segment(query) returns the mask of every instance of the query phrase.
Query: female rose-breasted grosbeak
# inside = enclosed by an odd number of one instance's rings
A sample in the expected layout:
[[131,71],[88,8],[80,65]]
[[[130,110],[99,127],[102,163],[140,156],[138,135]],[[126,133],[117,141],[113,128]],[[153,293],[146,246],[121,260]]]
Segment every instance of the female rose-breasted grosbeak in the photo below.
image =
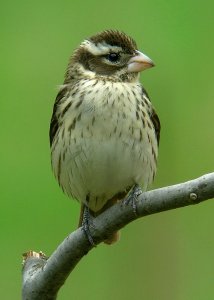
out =
[[[64,192],[69,196],[76,199],[95,216],[123,197],[136,185],[141,185],[145,190],[152,181],[156,172],[160,126],[160,122],[145,90],[139,81],[139,72],[151,67],[154,65],[151,59],[137,50],[137,46],[134,40],[122,32],[114,30],[106,30],[91,37],[82,42],[71,57],[66,71],[64,83],[61,87],[55,102],[50,127],[50,137],[52,166],[55,176]],[[118,234],[116,233],[105,241],[110,244],[118,240]]]

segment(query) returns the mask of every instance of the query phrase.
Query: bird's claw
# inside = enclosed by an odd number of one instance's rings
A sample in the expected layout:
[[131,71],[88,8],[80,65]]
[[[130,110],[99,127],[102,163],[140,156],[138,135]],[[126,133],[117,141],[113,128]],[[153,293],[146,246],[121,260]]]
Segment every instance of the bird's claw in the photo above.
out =
[[86,206],[85,205],[83,216],[82,226],[82,230],[83,230],[89,242],[92,246],[96,246],[96,244],[95,244],[90,232],[90,227],[94,227],[93,224],[89,210],[90,209]]
[[140,187],[136,184],[132,189],[130,193],[128,195],[124,200],[124,202],[123,200],[124,205],[131,205],[133,209],[134,214],[137,215],[137,204],[136,206],[137,199],[140,194],[142,194],[142,191]]

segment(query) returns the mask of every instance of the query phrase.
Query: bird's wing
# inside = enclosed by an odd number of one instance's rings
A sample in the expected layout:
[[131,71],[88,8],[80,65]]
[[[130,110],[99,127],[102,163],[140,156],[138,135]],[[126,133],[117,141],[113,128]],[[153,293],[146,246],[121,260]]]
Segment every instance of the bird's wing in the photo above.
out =
[[155,129],[156,136],[158,144],[159,146],[160,136],[160,131],[161,127],[159,118],[155,110],[153,109],[155,108],[152,108],[151,115],[150,114],[151,120]]
[[[159,118],[154,108],[152,107],[151,106],[150,116],[152,123],[154,127],[157,140],[159,146],[160,137],[160,134],[161,126]],[[149,101],[150,101],[149,95],[148,94],[144,88],[142,86],[142,91],[144,97],[144,94]]]
[[52,145],[54,138],[59,127],[59,123],[57,113],[57,107],[62,99],[64,98],[67,93],[67,87],[63,87],[59,92],[56,98],[53,109],[52,117],[51,119],[49,132],[50,146]]

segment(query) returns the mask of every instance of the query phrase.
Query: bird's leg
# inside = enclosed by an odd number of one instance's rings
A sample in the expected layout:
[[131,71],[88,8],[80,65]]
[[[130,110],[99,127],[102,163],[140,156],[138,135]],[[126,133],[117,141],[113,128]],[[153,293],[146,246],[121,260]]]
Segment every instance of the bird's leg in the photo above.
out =
[[141,193],[142,195],[142,191],[138,184],[136,184],[132,189],[128,195],[124,200],[123,203],[126,205],[131,205],[133,209],[134,214],[137,215],[137,208],[136,204],[137,198]]
[[90,230],[90,226],[92,226],[92,221],[91,219],[92,217],[90,213],[89,209],[85,204],[84,206],[83,216],[82,223],[82,229],[84,232],[88,240],[92,246],[96,246],[91,235]]

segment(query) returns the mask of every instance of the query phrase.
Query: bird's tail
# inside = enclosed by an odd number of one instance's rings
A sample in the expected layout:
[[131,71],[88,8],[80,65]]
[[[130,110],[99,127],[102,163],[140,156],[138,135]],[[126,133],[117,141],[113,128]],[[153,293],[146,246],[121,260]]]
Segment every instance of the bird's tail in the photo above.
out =
[[107,238],[109,239],[104,240],[104,243],[108,245],[111,245],[115,243],[120,240],[120,231],[118,231],[114,232],[110,237]]

